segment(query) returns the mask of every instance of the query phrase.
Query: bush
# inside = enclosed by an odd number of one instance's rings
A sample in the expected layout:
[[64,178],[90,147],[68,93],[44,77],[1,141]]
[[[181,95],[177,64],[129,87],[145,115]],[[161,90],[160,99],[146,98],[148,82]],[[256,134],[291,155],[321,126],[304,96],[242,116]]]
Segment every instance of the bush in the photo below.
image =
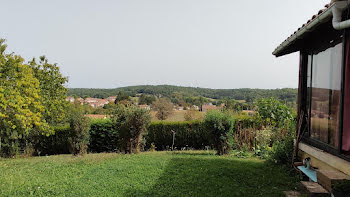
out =
[[149,127],[147,135],[145,135],[146,143],[146,148],[149,149],[152,147],[152,142],[156,149],[157,150],[165,150],[169,149],[172,145],[173,134],[172,131],[175,131],[175,142],[174,146],[178,149],[187,147],[197,149],[203,149],[211,144],[210,141],[210,136],[208,132],[204,128],[201,121],[192,121],[170,122],[162,121],[152,122]]
[[216,150],[218,155],[221,155],[228,154],[231,149],[232,149],[233,145],[233,132],[234,120],[230,114],[224,112],[216,111],[209,111],[206,115],[203,123],[206,129],[210,132],[213,142],[214,147]]
[[294,147],[294,141],[295,137],[296,125],[295,121],[292,121],[289,123],[289,127],[287,131],[287,135],[283,138],[279,139],[275,141],[272,147],[272,150],[269,157],[269,160],[275,162],[273,163],[282,164],[292,164]]
[[34,136],[29,139],[34,149],[34,155],[46,155],[63,154],[67,154],[71,153],[70,150],[70,145],[69,138],[71,137],[72,133],[69,124],[61,126],[54,127],[54,134],[49,136],[39,135]]
[[70,140],[72,154],[75,155],[85,154],[87,152],[87,148],[89,143],[89,135],[90,123],[90,119],[84,116],[84,115],[80,109],[73,109],[70,115],[70,126],[72,133]]
[[116,129],[114,127],[111,120],[109,119],[96,119],[91,121],[90,136],[90,141],[89,146],[88,148],[89,152],[94,152],[98,153],[103,152],[113,152],[117,151],[118,147],[118,133]]
[[150,123],[151,117],[148,110],[142,109],[136,106],[130,106],[126,107],[123,105],[119,105],[114,112],[112,116],[112,121],[115,129],[119,131],[119,135],[118,142],[119,140],[120,149],[126,153],[137,153],[140,151],[140,147],[142,139],[142,135],[146,132],[146,130]]

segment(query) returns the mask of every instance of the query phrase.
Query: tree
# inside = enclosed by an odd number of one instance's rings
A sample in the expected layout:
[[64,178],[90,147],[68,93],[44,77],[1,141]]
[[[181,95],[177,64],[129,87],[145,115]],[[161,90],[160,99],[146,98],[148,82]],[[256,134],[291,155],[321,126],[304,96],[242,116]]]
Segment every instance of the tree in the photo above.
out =
[[70,120],[69,122],[72,133],[70,140],[71,148],[73,156],[74,155],[82,155],[86,153],[87,151],[89,140],[89,136],[90,122],[89,118],[85,117],[83,113],[82,107],[78,104],[74,105],[70,105],[72,106],[70,110]]
[[230,111],[237,113],[237,112],[241,112],[243,109],[243,104],[233,99],[228,99],[226,100],[225,101],[225,105],[224,109]]
[[130,101],[130,97],[124,92],[123,91],[119,91],[117,95],[117,97],[114,103],[117,104],[121,102],[122,101]]
[[213,141],[214,148],[216,149],[218,155],[221,155],[228,154],[231,149],[232,149],[233,145],[233,133],[234,119],[228,113],[214,110],[210,111],[208,111],[204,119],[203,123],[206,129],[211,133],[211,137]]
[[42,116],[45,109],[41,102],[39,80],[35,78],[34,73],[30,66],[23,63],[24,62],[23,58],[17,55],[5,53],[6,47],[4,39],[0,39],[0,153],[4,156],[12,156],[17,153],[19,140],[24,139],[30,134],[36,131],[49,136],[53,131],[48,125]]
[[60,123],[64,120],[65,116],[65,112],[68,103],[66,102],[67,90],[63,85],[68,81],[67,77],[63,77],[58,66],[55,64],[49,64],[47,59],[44,55],[39,58],[39,62],[38,64],[34,58],[29,64],[34,72],[34,76],[39,80],[40,94],[40,100],[44,107],[44,111],[42,114],[43,118],[51,125],[56,125]]
[[138,104],[141,105],[145,104],[150,105],[157,99],[153,96],[152,95],[148,95],[142,94],[139,98]]
[[160,120],[165,120],[172,114],[174,109],[173,108],[173,104],[167,100],[163,98],[159,98],[157,101],[153,102],[152,107],[157,113],[156,112],[156,117]]
[[257,116],[262,120],[264,125],[267,126],[277,127],[279,128],[284,126],[289,121],[293,119],[293,116],[290,108],[274,98],[265,98],[257,101],[256,106]]
[[151,120],[151,115],[150,117],[149,111],[142,109],[136,106],[130,106],[126,107],[125,105],[119,105],[112,114],[111,118],[115,127],[119,132],[119,144],[121,145],[121,149],[125,151],[125,153],[136,153],[140,152],[140,147],[142,136],[146,131],[149,125]]

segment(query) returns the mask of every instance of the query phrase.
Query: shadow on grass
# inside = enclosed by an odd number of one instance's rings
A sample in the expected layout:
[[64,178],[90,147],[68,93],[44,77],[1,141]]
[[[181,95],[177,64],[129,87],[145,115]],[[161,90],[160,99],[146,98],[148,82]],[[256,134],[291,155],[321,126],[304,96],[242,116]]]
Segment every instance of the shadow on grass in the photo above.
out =
[[240,159],[212,157],[195,158],[180,154],[180,156],[175,156],[170,161],[168,165],[164,170],[162,174],[151,188],[145,191],[135,190],[129,190],[123,196],[212,196],[238,196],[242,197],[249,196],[283,196],[282,191],[293,189],[295,185],[296,179],[287,175],[281,168],[274,168],[265,164],[264,162],[254,159]]

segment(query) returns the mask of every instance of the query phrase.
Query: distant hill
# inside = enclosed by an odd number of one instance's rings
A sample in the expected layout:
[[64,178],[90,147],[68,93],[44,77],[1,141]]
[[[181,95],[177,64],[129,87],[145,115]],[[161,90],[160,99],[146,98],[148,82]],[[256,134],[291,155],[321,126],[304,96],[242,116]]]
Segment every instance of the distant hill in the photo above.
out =
[[296,102],[297,98],[297,89],[288,88],[278,89],[250,89],[246,88],[242,89],[216,89],[188,87],[177,86],[167,85],[143,85],[139,86],[131,86],[112,89],[99,89],[77,88],[68,88],[68,95],[71,96],[75,95],[81,97],[85,96],[99,98],[106,98],[110,96],[115,96],[120,90],[131,96],[135,96],[137,94],[146,94],[165,97],[171,98],[178,97],[203,97],[213,99],[227,99],[244,100],[248,102],[252,102],[256,99],[262,98],[273,97],[282,100],[286,102]]

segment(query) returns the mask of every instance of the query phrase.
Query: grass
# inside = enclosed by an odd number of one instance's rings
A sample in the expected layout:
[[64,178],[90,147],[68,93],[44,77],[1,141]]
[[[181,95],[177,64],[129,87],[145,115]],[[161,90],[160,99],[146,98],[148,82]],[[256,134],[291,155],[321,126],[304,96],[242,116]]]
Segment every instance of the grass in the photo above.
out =
[[75,157],[68,155],[11,159],[0,159],[0,196],[283,196],[282,191],[295,188],[296,178],[290,176],[280,167],[271,167],[261,160],[256,158],[248,158],[244,159],[231,156],[215,156],[213,152],[199,151],[188,151],[186,152],[148,152],[135,155],[125,155],[112,153],[90,154],[83,157]]

